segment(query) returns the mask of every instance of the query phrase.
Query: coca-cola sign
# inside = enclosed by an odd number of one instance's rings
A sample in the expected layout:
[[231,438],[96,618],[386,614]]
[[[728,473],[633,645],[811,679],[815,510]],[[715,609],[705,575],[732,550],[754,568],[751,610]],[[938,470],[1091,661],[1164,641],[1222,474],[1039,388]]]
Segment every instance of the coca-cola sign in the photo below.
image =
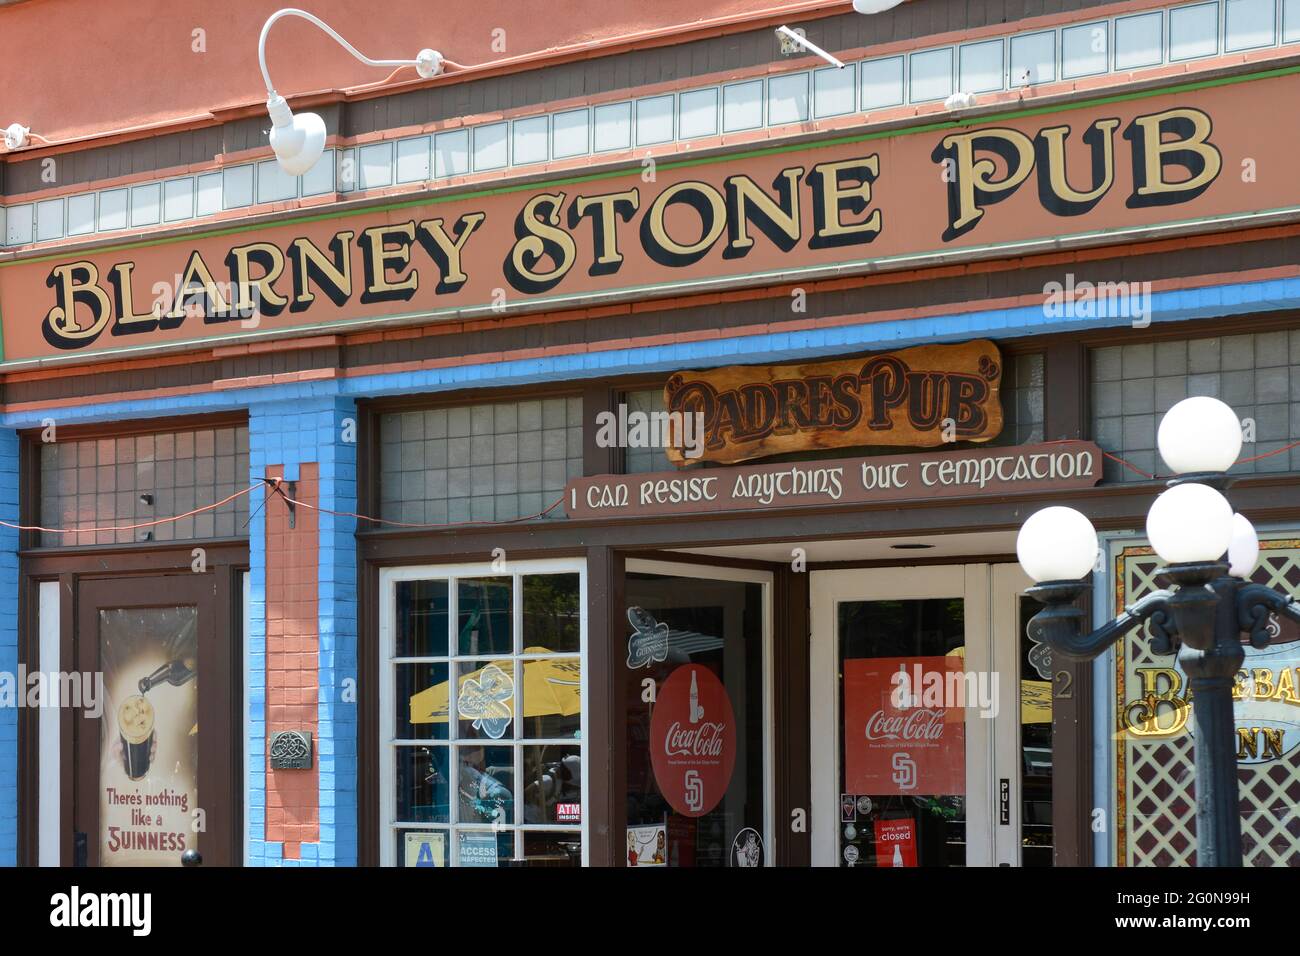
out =
[[897,690],[900,668],[908,675],[946,674],[962,668],[961,656],[851,659],[844,661],[844,760],[847,792],[877,795],[941,795],[965,793],[965,771],[964,708],[957,706],[932,706]]
[[711,811],[720,801],[730,782],[736,758],[736,733],[734,712],[725,688],[712,671],[699,664],[688,664],[676,668],[658,690],[652,716],[650,738],[652,764],[656,781],[663,796],[677,813],[690,817],[700,817]]
[[913,709],[903,714],[889,712],[884,708],[879,708],[867,720],[865,735],[867,740],[931,741],[940,739],[944,732],[945,710]]

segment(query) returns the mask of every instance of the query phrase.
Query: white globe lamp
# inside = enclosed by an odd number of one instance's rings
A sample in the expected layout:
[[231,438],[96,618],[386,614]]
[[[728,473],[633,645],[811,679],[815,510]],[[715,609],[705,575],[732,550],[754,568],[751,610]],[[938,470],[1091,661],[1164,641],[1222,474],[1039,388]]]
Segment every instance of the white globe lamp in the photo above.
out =
[[1189,483],[1173,486],[1159,495],[1149,511],[1146,525],[1147,535],[1153,547],[1162,559],[1169,564],[1211,563],[1219,561],[1228,549],[1233,533],[1233,511],[1227,500],[1221,493],[1207,485]]
[[1093,569],[1099,549],[1095,529],[1086,516],[1074,509],[1061,506],[1052,506],[1036,512],[1022,526],[1017,539],[1017,555],[1022,568],[1037,583],[1052,581],[1070,581],[1082,579]]
[[268,100],[267,106],[273,125],[269,135],[270,144],[282,169],[287,173],[294,176],[302,175],[309,171],[323,154],[326,140],[326,128],[323,119],[316,113],[306,112],[294,115],[282,96],[275,94]]
[[1236,414],[1229,406],[1217,399],[1206,396],[1196,396],[1179,401],[1166,413],[1159,426],[1157,443],[1162,459],[1175,474],[1214,472],[1226,472],[1236,461],[1242,446],[1241,426]]
[[1244,580],[1248,580],[1257,566],[1259,554],[1259,540],[1251,522],[1238,512],[1232,519],[1232,534],[1228,548],[1229,564],[1229,574]]

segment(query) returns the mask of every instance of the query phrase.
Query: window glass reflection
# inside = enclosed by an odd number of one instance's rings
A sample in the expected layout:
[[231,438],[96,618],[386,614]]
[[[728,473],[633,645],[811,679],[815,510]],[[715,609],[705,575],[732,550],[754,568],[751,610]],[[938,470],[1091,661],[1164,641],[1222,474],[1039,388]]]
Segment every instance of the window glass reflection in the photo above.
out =
[[450,782],[448,771],[448,748],[444,746],[396,746],[394,756],[396,787],[396,817],[400,822],[448,822]]
[[528,866],[581,866],[581,835],[576,832],[525,832],[523,836],[524,844],[524,856]]
[[512,653],[513,648],[512,630],[511,626],[513,582],[511,577],[460,578],[457,591],[458,609],[458,654],[471,656]]
[[523,737],[533,739],[579,738],[581,725],[581,665],[578,657],[525,660],[521,665],[524,673],[523,696]]
[[445,663],[395,664],[395,723],[394,736],[398,739],[433,739],[444,740],[448,738],[448,669]]
[[513,759],[513,748],[505,746],[480,747],[458,746],[458,821],[463,824],[490,824],[494,822],[509,824],[514,822]]
[[540,745],[523,747],[523,770],[525,783],[523,795],[525,824],[577,824],[581,822],[581,757],[579,749],[573,746]]
[[448,584],[446,580],[428,580],[424,581],[399,581],[396,585],[396,608],[395,621],[396,657],[421,657],[446,656],[448,631]]
[[580,649],[581,626],[580,591],[579,574],[555,574],[551,575],[527,575],[522,578],[523,600],[523,645],[525,654],[556,652],[576,652]]

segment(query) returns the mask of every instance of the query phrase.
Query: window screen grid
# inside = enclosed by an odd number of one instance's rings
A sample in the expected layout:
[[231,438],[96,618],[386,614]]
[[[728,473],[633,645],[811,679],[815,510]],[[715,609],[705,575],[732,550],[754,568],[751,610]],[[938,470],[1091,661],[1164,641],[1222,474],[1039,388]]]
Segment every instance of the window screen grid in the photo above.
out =
[[[1156,434],[1161,416],[1175,403],[1193,395],[1208,395],[1228,403],[1242,420],[1248,437],[1253,423],[1255,441],[1243,444],[1240,458],[1252,458],[1282,449],[1300,434],[1300,329],[1094,348],[1090,353],[1091,435],[1100,447],[1150,474],[1167,474],[1168,470],[1158,456]],[[1300,448],[1252,461],[1241,461],[1230,470],[1232,474],[1265,474],[1300,470]],[[1145,480],[1116,461],[1105,461],[1105,480],[1115,482]]]
[[1000,392],[1004,423],[1002,432],[989,445],[1010,446],[1042,442],[1044,435],[1045,405],[1044,356],[1042,352],[1016,355],[1004,355]]
[[[516,520],[539,514],[560,497],[567,482],[583,473],[581,397],[563,396],[384,414],[380,421],[380,517],[416,524],[434,524]],[[557,508],[546,517],[563,517],[563,510]]]
[[[40,525],[47,527],[132,525],[174,516],[217,502],[249,486],[248,427],[231,425],[187,431],[46,443],[39,446],[40,490]],[[249,510],[247,494],[219,508],[143,528],[66,534],[40,532],[40,545],[49,547],[233,537],[244,533]]]

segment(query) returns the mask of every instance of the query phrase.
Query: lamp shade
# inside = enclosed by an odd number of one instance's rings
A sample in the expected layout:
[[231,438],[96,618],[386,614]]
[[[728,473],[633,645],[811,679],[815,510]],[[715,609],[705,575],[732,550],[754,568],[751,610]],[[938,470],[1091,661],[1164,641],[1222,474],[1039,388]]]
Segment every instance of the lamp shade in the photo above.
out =
[[856,12],[869,15],[886,11],[898,5],[903,0],[853,0],[853,7]]
[[1189,483],[1175,486],[1160,494],[1149,511],[1146,524],[1147,535],[1159,556],[1169,564],[1217,562],[1228,549],[1233,532],[1233,512],[1226,498],[1216,490],[1206,485]]
[[324,121],[318,114],[307,112],[294,115],[283,98],[274,93],[268,101],[268,111],[273,124],[269,136],[270,144],[282,169],[288,174],[296,176],[302,175],[311,169],[323,154],[327,132]]
[[1075,509],[1059,506],[1052,506],[1036,512],[1024,522],[1017,539],[1017,556],[1024,571],[1036,582],[1077,580],[1087,575],[1093,568],[1099,549],[1095,530],[1087,517]]
[[1229,574],[1242,579],[1249,579],[1258,562],[1259,552],[1259,540],[1251,522],[1242,515],[1238,513],[1233,515],[1231,539],[1228,547],[1229,565]]
[[1182,400],[1169,409],[1159,425],[1157,443],[1162,459],[1175,474],[1206,472],[1225,472],[1235,463],[1242,446],[1241,424],[1235,412],[1223,402],[1207,396],[1196,396]]

